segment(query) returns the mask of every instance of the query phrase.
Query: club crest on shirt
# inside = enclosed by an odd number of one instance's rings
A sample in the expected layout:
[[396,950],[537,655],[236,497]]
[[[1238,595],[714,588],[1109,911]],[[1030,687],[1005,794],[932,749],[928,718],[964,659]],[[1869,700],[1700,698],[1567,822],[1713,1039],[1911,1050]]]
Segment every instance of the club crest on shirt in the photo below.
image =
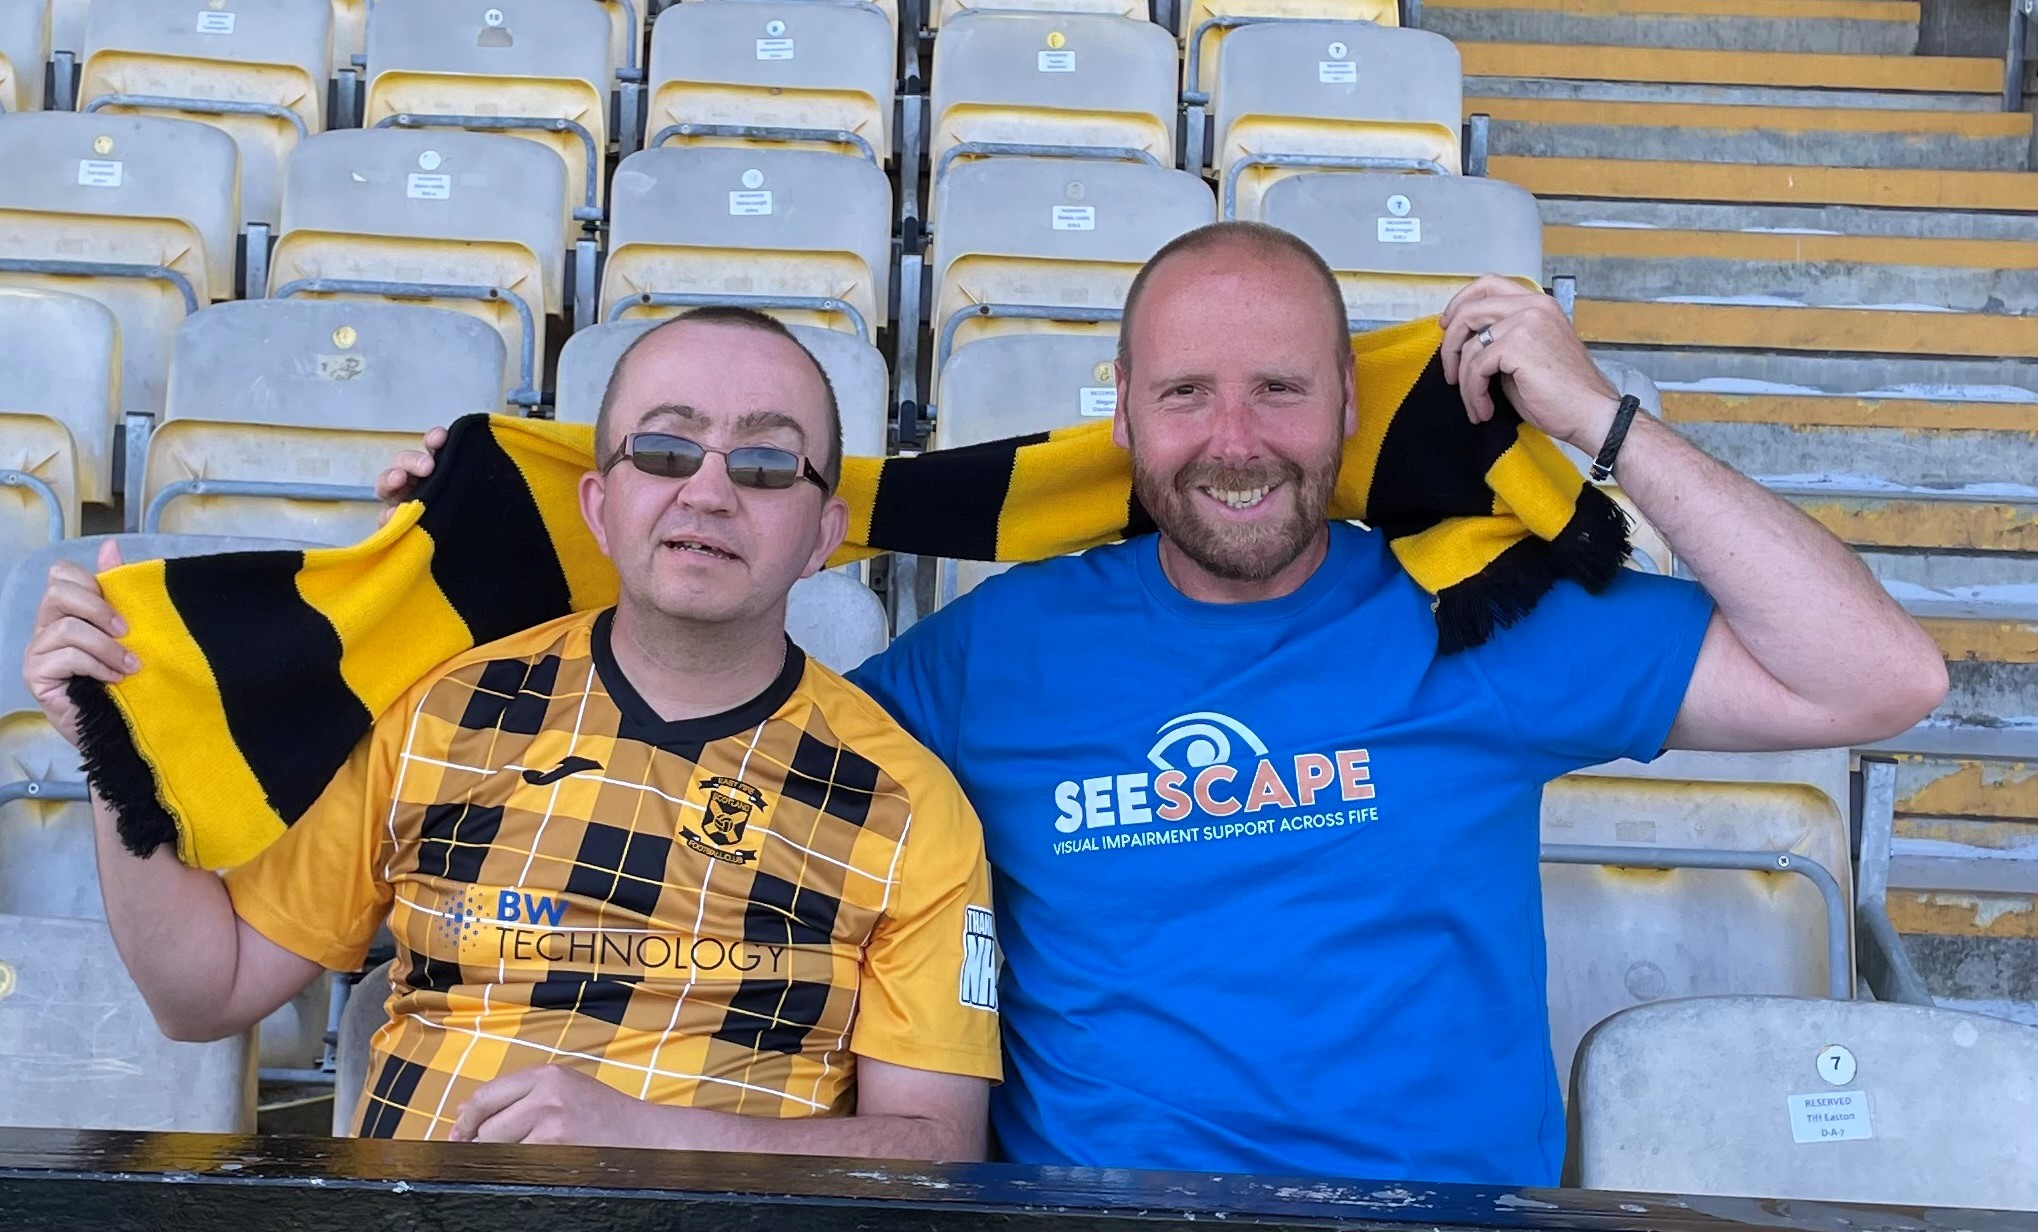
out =
[[751,822],[760,821],[766,806],[764,793],[740,779],[717,776],[701,780],[697,786],[706,793],[703,815],[698,830],[683,825],[679,831],[692,850],[734,864],[748,864],[756,859],[759,836],[751,835]]

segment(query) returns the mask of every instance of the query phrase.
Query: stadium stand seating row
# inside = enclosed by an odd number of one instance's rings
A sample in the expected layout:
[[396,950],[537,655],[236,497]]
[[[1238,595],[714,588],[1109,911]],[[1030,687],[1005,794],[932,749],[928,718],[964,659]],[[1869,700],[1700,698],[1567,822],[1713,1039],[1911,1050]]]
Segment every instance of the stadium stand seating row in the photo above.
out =
[[[698,303],[747,303],[788,319],[836,381],[850,452],[952,447],[1112,414],[1118,310],[1137,267],[1170,238],[1221,217],[1261,218],[1305,237],[1336,269],[1354,328],[1434,313],[1471,277],[1492,271],[1573,300],[1568,279],[1549,277],[1538,201],[1516,185],[1484,176],[1487,126],[1465,110],[1460,49],[1378,0],[1198,0],[1173,6],[1174,32],[1125,0],[876,5],[846,0],[567,0],[202,0],[0,0],[0,336],[36,341],[0,350],[0,574],[0,644],[16,648],[49,558],[87,559],[116,507],[133,556],[222,548],[221,535],[341,544],[373,527],[373,471],[422,428],[482,409],[591,420],[613,357],[656,320]],[[1544,813],[1553,1047],[1559,1067],[1609,1014],[1666,998],[1727,994],[1851,998],[1863,974],[1907,971],[1878,930],[1857,925],[1846,750],[1781,758],[1683,755],[1649,767],[1607,766],[1553,786]],[[83,1037],[74,1061],[130,1049],[136,1071],[197,1071],[162,1048],[99,930],[89,837],[75,761],[17,689],[0,693],[0,862],[0,946],[45,945],[112,981],[74,994],[127,1026],[117,1049]],[[831,572],[795,591],[794,634],[824,662],[848,665],[884,642],[887,612],[855,577]],[[247,1128],[255,1045],[220,1044],[208,1089],[183,1127]],[[139,1125],[145,1106],[35,1104],[32,1116]],[[924,590],[937,601],[975,584],[989,567],[943,561]],[[887,595],[901,624],[917,610],[907,562],[895,562]],[[347,1053],[373,995],[330,1023]],[[1669,551],[1643,526],[1641,567],[1673,571]],[[1657,406],[1646,379],[1614,374]]]

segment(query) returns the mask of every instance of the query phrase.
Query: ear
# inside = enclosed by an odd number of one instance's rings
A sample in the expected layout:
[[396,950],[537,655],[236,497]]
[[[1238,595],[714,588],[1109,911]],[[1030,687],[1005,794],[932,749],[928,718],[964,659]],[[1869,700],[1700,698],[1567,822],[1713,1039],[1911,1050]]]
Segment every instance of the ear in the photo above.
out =
[[825,567],[828,559],[845,540],[850,512],[846,503],[840,496],[830,496],[821,514],[815,549],[801,574],[801,578],[812,577]]
[[1356,370],[1355,355],[1348,350],[1344,378],[1343,435],[1347,438],[1354,436],[1357,428],[1356,405]]
[[1119,448],[1129,451],[1131,447],[1129,427],[1127,419],[1128,382],[1122,365],[1114,364],[1116,396],[1113,418],[1113,441]]
[[606,476],[597,471],[590,470],[582,476],[578,492],[581,514],[604,557],[610,555],[605,531]]

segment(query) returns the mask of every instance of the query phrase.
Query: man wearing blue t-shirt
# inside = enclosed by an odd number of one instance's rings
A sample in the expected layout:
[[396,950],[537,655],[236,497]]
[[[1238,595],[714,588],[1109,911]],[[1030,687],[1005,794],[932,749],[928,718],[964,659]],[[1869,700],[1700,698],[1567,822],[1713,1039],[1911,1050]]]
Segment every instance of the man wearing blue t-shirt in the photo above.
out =
[[[1255,224],[1219,224],[1180,238],[1152,260],[1131,289],[1121,335],[1116,428],[1160,535],[1008,571],[920,623],[852,677],[953,769],[982,818],[996,882],[1008,1079],[993,1097],[993,1125],[1004,1156],[1023,1162],[1553,1185],[1567,1132],[1548,1036],[1538,852],[1541,786],[1564,773],[1624,756],[1649,761],[1666,747],[1748,750],[1836,746],[1885,738],[1925,716],[1946,689],[1939,652],[1842,544],[1790,506],[1642,415],[1617,453],[1620,484],[1703,585],[1629,572],[1597,597],[1563,581],[1523,620],[1470,651],[1440,657],[1430,598],[1394,563],[1381,533],[1324,520],[1343,440],[1356,426],[1343,304],[1333,275],[1301,240]],[[1459,294],[1445,314],[1444,359],[1475,419],[1491,415],[1494,378],[1527,421],[1598,456],[1620,403],[1551,298],[1491,277]]]
[[[1754,750],[1862,744],[1909,728],[1947,688],[1938,650],[1842,545],[1806,517],[1642,415],[1617,453],[1620,485],[1703,585],[1628,572],[1597,597],[1562,581],[1522,620],[1471,651],[1439,656],[1431,599],[1395,564],[1380,533],[1324,520],[1344,438],[1355,430],[1352,357],[1336,278],[1302,240],[1256,223],[1220,223],[1183,236],[1154,256],[1130,289],[1121,333],[1116,427],[1159,535],[1009,571],[923,621],[851,676],[954,771],[984,823],[1006,966],[1000,991],[1008,1062],[991,1110],[999,1149],[1019,1162],[1522,1184],[1556,1183],[1566,1128],[1548,1037],[1538,851],[1542,784],[1575,769],[1671,747]],[[1620,402],[1551,298],[1491,277],[1469,286],[1446,310],[1443,358],[1473,418],[1491,416],[1493,380],[1528,422],[1594,456],[1603,454]],[[390,498],[432,467],[427,453],[411,452],[381,482]]]

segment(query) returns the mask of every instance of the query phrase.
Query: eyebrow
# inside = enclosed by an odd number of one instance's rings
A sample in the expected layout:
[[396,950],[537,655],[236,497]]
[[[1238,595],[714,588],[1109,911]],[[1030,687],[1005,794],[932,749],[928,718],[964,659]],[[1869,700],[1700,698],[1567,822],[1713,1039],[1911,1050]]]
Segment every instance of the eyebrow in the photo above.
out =
[[[805,429],[797,419],[781,411],[769,410],[753,410],[738,416],[732,424],[732,431],[739,435],[748,436],[774,430],[788,430],[797,436],[802,449],[806,448],[808,438]],[[707,426],[712,424],[713,419],[690,405],[666,403],[649,409],[638,418],[637,425],[640,429],[653,420],[662,417],[676,418],[689,423]]]

